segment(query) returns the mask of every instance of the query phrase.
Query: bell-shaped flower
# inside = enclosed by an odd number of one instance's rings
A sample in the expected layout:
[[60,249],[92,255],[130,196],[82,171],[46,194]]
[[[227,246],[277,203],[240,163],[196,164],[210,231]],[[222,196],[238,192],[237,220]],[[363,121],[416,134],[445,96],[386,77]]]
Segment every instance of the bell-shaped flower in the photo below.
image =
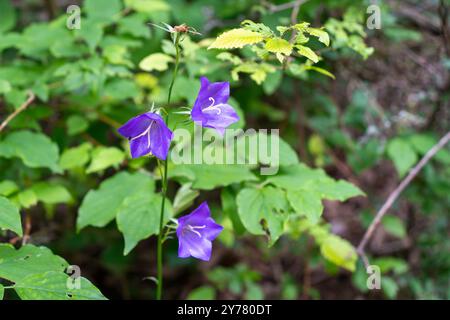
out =
[[150,154],[162,160],[166,160],[173,135],[170,129],[166,125],[162,117],[158,114],[151,112],[147,112],[131,119],[124,125],[117,130],[123,136],[129,139],[131,155],[133,159]]
[[223,227],[215,222],[211,217],[210,210],[206,202],[203,202],[200,206],[191,213],[178,219],[178,226],[176,231],[179,242],[178,256],[181,258],[186,258],[191,256],[200,260],[209,261],[211,256],[212,246],[212,242],[220,233],[223,229]]
[[230,94],[230,86],[229,82],[222,82],[210,83],[206,77],[201,77],[201,87],[191,113],[191,118],[195,123],[199,123],[203,127],[216,129],[222,136],[226,128],[235,122],[239,121],[239,117],[233,107],[227,104]]

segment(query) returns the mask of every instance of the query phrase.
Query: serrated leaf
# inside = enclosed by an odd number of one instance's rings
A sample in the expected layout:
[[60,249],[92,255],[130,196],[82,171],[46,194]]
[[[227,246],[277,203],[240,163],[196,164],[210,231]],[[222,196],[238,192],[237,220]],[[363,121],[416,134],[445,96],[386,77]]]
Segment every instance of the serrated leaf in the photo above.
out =
[[20,212],[17,207],[12,203],[7,198],[0,196],[0,229],[5,229],[13,231],[21,237],[23,235]]
[[320,195],[314,191],[312,192],[304,189],[302,190],[289,190],[287,193],[287,197],[290,204],[292,206],[296,213],[305,216],[310,222],[314,224],[318,223],[322,214],[324,208],[322,202]]
[[236,29],[233,29],[222,34],[210,45],[208,49],[227,49],[242,48],[246,45],[250,45],[258,43],[263,41],[264,37],[260,34],[255,32],[240,28]]
[[86,171],[87,174],[105,170],[110,167],[116,167],[122,163],[125,159],[125,155],[123,151],[115,147],[98,147],[92,151],[92,160]]
[[307,32],[311,35],[318,37],[318,40],[327,46],[331,45],[330,44],[330,39],[329,35],[325,30],[316,28],[307,28],[306,31]]
[[[117,217],[117,224],[118,228],[123,234],[125,240],[124,255],[126,255],[136,246],[138,242],[151,236],[159,234],[159,227],[162,196],[150,193],[139,193],[126,198],[118,210]],[[164,220],[164,226],[173,215],[173,210],[168,200],[166,198]]]
[[355,248],[347,241],[337,236],[333,235],[328,235],[323,241],[320,246],[321,252],[324,258],[325,258],[336,265],[353,272],[356,269],[357,255]]
[[83,200],[80,208],[77,223],[77,229],[80,230],[89,225],[99,227],[103,227],[115,218],[121,205],[127,197],[141,192],[147,194],[154,192],[154,180],[149,176],[142,173],[137,173],[131,174],[127,172],[121,172],[102,182],[98,190],[90,190]]
[[395,138],[388,143],[387,149],[387,153],[391,160],[393,161],[398,173],[400,177],[403,177],[414,165],[417,162],[418,158],[417,154],[410,144],[400,138]]
[[284,225],[286,218],[287,220],[289,206],[285,194],[282,190],[269,186],[262,188],[246,188],[241,190],[237,197],[237,203],[239,216],[246,229],[251,233],[257,235],[266,235],[270,245],[273,245],[282,234],[284,230]]
[[0,244],[0,278],[6,279],[12,282],[17,282],[31,274],[37,274],[50,271],[63,272],[69,264],[64,259],[58,256],[54,255],[50,249],[43,247],[37,247],[33,245],[26,245],[17,250],[12,245],[6,244]]
[[59,155],[58,146],[54,143],[45,135],[28,131],[18,131],[10,134],[3,140],[0,143],[0,156],[8,158],[17,157],[21,159],[26,166],[33,168],[48,168],[57,173],[62,172],[58,164],[59,160]]
[[171,56],[165,54],[159,53],[154,53],[144,58],[139,64],[139,66],[141,69],[149,72],[155,70],[160,71],[164,71],[168,69],[168,64],[174,60]]
[[[32,274],[25,277],[17,282],[14,288],[17,293],[22,300],[106,300],[102,293],[88,280],[82,277],[76,280],[72,280],[68,275],[62,272],[49,271],[44,273]],[[72,282],[76,282],[79,281],[80,288],[76,288]]]
[[298,53],[303,56],[307,58],[315,63],[319,62],[319,58],[315,52],[311,49],[308,47],[300,45],[297,45],[296,48],[298,49]]
[[279,53],[288,56],[290,56],[292,52],[293,48],[292,43],[291,45],[288,41],[281,38],[273,38],[269,40],[266,43],[265,47],[267,51],[274,53]]

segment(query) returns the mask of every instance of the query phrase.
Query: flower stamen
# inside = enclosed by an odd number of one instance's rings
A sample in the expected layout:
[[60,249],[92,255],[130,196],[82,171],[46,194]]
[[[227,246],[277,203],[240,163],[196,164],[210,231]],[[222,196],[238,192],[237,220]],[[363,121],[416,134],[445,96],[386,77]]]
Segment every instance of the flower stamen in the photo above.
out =
[[197,229],[202,229],[206,228],[206,225],[198,226],[193,226],[188,224],[187,226],[186,224],[186,228],[187,230],[192,232],[199,236],[200,238],[202,237],[201,233],[196,230]]
[[206,111],[217,111],[217,115],[220,115],[222,111],[217,104],[216,106],[215,103],[215,99],[213,97],[209,97],[209,101],[211,101],[211,105],[208,107],[203,109],[204,113]]

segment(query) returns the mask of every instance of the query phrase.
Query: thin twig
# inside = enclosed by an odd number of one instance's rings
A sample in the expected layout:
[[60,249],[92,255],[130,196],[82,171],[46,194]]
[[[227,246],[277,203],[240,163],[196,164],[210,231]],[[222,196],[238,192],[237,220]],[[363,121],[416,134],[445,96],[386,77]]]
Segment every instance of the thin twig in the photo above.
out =
[[12,120],[19,114],[22,112],[34,101],[35,97],[34,93],[31,92],[31,90],[28,94],[28,99],[17,109],[2,122],[0,126],[0,132],[2,132],[4,128],[8,125],[8,123]]
[[380,223],[383,217],[391,207],[403,191],[418,174],[425,165],[430,161],[433,156],[447,144],[450,140],[450,131],[441,138],[437,144],[430,149],[415,167],[411,170],[407,176],[389,196],[388,198],[376,215],[374,219],[366,232],[356,250],[363,260],[365,265],[368,266],[368,261],[365,252],[365,248],[368,242],[371,238],[375,230]]

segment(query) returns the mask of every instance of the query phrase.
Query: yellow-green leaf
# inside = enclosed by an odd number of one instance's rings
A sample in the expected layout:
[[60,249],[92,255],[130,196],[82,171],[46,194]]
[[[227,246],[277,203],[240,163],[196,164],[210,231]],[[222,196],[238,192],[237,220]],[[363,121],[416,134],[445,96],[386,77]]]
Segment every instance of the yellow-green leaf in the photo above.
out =
[[322,242],[321,247],[321,253],[324,258],[337,265],[350,271],[355,271],[357,258],[357,254],[355,248],[347,241],[339,237],[334,235],[330,235]]
[[142,70],[149,71],[149,72],[155,70],[160,71],[164,71],[168,69],[168,64],[174,60],[171,56],[161,53],[155,53],[150,55],[145,58],[140,62],[139,66]]
[[241,28],[237,29],[233,29],[222,34],[210,45],[208,49],[226,49],[241,48],[247,45],[255,44],[261,42],[265,38],[261,34],[251,31],[244,29]]
[[270,52],[275,53],[280,53],[289,56],[291,55],[293,47],[288,41],[281,38],[274,38],[269,40],[266,44],[265,48]]
[[324,30],[316,28],[308,28],[307,31],[310,35],[312,35],[319,38],[317,39],[328,47],[330,44],[330,38],[328,33]]
[[304,56],[309,59],[315,63],[316,63],[319,61],[319,57],[317,55],[313,50],[308,47],[300,45],[296,46],[297,50],[298,48],[298,53],[303,56]]

